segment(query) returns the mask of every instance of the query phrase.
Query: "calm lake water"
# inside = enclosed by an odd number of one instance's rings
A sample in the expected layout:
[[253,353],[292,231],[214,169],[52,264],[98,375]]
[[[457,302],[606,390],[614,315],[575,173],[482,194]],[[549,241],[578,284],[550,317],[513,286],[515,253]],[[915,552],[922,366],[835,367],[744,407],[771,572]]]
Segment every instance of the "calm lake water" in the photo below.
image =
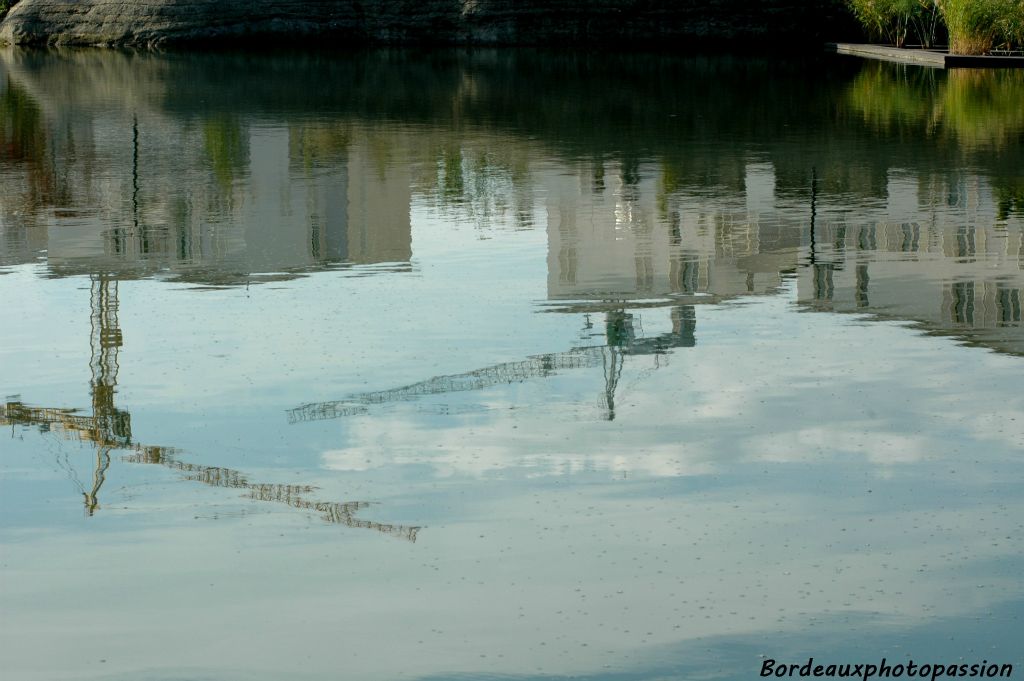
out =
[[566,55],[526,51],[213,54],[0,50],[0,307],[0,669],[8,680],[256,681],[350,679],[756,679],[763,661],[1009,663],[1021,674],[1024,607],[1024,72],[931,70],[833,58],[786,62],[724,57]]

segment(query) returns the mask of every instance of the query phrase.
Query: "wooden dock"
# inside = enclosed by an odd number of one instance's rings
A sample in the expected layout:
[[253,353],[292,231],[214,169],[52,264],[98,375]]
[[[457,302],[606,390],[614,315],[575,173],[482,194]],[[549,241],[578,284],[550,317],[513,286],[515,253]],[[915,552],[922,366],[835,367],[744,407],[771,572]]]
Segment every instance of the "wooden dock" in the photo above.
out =
[[920,65],[936,68],[1024,68],[1024,56],[984,56],[950,55],[946,50],[914,48],[901,48],[879,45],[843,43],[830,43],[825,46],[828,52],[899,63]]

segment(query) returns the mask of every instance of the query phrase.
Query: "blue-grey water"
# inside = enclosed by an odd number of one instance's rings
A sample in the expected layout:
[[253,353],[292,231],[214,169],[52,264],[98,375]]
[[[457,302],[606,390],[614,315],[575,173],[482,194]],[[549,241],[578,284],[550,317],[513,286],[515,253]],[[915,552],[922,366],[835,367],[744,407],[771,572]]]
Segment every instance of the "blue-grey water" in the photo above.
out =
[[172,681],[378,679],[757,679],[766,658],[790,663],[1008,663],[1024,674],[1024,327],[1024,72],[940,71],[831,58],[803,60],[503,51],[171,54],[0,50],[0,604],[0,674],[10,680]]

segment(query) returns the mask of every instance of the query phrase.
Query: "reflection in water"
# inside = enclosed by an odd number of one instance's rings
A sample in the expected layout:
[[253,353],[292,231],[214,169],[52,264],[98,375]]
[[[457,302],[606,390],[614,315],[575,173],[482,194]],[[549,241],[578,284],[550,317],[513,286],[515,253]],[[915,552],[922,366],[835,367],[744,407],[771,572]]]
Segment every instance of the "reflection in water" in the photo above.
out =
[[[246,490],[246,498],[256,501],[281,503],[293,508],[317,512],[325,521],[353,528],[369,529],[415,542],[421,527],[388,524],[358,519],[357,511],[373,506],[371,502],[322,502],[309,499],[308,495],[316,491],[316,486],[252,483],[242,472],[228,468],[193,464],[179,461],[173,448],[131,443],[131,433],[107,431],[109,425],[99,418],[78,415],[75,410],[31,407],[19,402],[9,402],[0,409],[0,425],[35,427],[44,433],[54,432],[63,437],[91,442],[97,449],[97,459],[91,489],[83,491],[86,514],[91,515],[100,509],[99,496],[111,460],[110,452],[116,449],[134,452],[120,460],[130,463],[159,465],[184,474],[183,479],[215,487]],[[119,412],[126,422],[130,416],[125,412]]]
[[[5,77],[4,70],[0,70],[0,163],[16,165],[21,182],[17,184],[6,182],[2,184],[2,211],[9,214],[30,211],[36,206],[51,204],[58,199],[55,178],[48,165],[47,152],[47,140],[42,113],[38,104],[22,87]],[[18,263],[22,253],[37,253],[45,247],[41,242],[39,230],[24,230],[11,234],[6,229],[2,231],[3,247],[0,251],[0,265]],[[0,225],[6,226],[7,220],[0,218]],[[17,195],[12,189],[20,189]]]
[[92,415],[80,415],[73,409],[31,407],[19,402],[7,402],[0,410],[0,425],[35,427],[44,433],[53,432],[64,438],[89,442],[97,451],[92,484],[89,490],[82,489],[86,513],[91,516],[100,508],[99,493],[104,483],[113,450],[128,450],[134,453],[122,459],[130,463],[157,464],[184,473],[184,479],[216,487],[244,489],[252,500],[282,503],[295,508],[318,512],[326,521],[356,528],[371,529],[414,542],[420,528],[360,520],[355,516],[358,510],[371,506],[369,502],[318,502],[307,497],[316,490],[313,486],[251,483],[242,472],[228,468],[198,465],[178,461],[172,448],[132,443],[131,417],[129,413],[116,407],[114,402],[119,367],[118,355],[124,341],[118,320],[118,281],[104,275],[98,275],[91,278],[90,357],[92,408]]
[[[673,308],[779,291],[785,277],[798,272],[798,299],[812,310],[849,311],[909,320],[1007,352],[1022,353],[1020,301],[1024,278],[1021,206],[1022,74],[1009,71],[938,71],[868,62],[846,82],[831,80],[804,101],[800,132],[789,127],[795,83],[818,74],[756,61],[609,57],[602,65],[565,63],[536,54],[462,56],[430,65],[378,52],[312,63],[303,55],[276,57],[275,69],[258,69],[232,56],[193,58],[147,56],[128,62],[121,55],[4,52],[3,172],[26,182],[6,182],[2,220],[5,262],[32,261],[44,249],[51,274],[98,273],[112,279],[153,275],[216,285],[268,280],[345,264],[392,263],[399,271],[411,267],[413,201],[487,229],[507,218],[519,228],[531,228],[536,204],[546,204],[548,297],[562,312],[606,311],[606,345],[551,353],[291,410],[291,421],[362,413],[372,404],[522,380],[577,367],[605,367],[605,418],[613,418],[615,386],[625,355],[642,353],[625,310],[660,298]],[[502,83],[517,83],[527,75],[560,85],[548,98],[510,99]],[[295,87],[324,68],[354,85],[341,93]],[[240,87],[227,75],[240,68],[249,87]],[[57,93],[82,106],[72,117]],[[112,108],[99,92],[124,92]],[[429,74],[432,98],[423,100],[420,85]],[[563,105],[573,97],[589,102],[585,109]],[[737,116],[756,104],[757,118]],[[371,76],[387,73],[383,90]],[[118,66],[95,76],[99,63]]]
[[231,189],[236,180],[243,176],[249,164],[248,148],[249,130],[243,128],[237,116],[214,115],[203,122],[203,143],[209,165],[223,196],[231,197]]
[[[495,51],[236,54],[177,54],[0,50],[0,358],[2,393],[62,405],[88,381],[92,400],[82,411],[37,408],[8,396],[0,422],[79,441],[92,477],[81,476],[53,437],[0,438],[4,513],[0,665],[20,679],[294,678],[297,656],[310,677],[376,679],[522,676],[534,662],[537,678],[599,677],[748,678],[756,660],[723,667],[706,646],[787,641],[804,641],[825,626],[821,649],[838,659],[937,655],[949,650],[948,635],[906,637],[935,625],[973,632],[985,648],[1009,639],[1020,613],[1020,363],[1023,352],[1024,225],[1018,76],[946,73],[851,62]],[[195,525],[201,488],[302,510]],[[363,521],[365,502],[320,503],[312,486],[273,482],[336,485],[428,523],[432,531]],[[127,463],[154,464],[177,483],[145,487],[153,513],[105,513],[118,483],[166,477]],[[73,340],[88,333],[76,307],[87,289],[91,300],[89,376]],[[65,473],[79,481],[86,509],[103,523],[68,514]],[[174,448],[137,443],[144,414]],[[336,533],[312,516],[409,540],[385,541],[374,532]],[[252,481],[255,461],[274,462],[269,485]],[[183,453],[209,450],[219,466],[188,463]],[[998,354],[921,336],[944,333]],[[885,642],[862,643],[867,629],[885,631]],[[662,665],[661,660],[698,660],[698,668]],[[97,584],[96,574],[118,574],[116,586]]]
[[[45,250],[48,269],[57,276],[103,271],[121,278],[152,276],[219,285],[282,279],[315,269],[387,262],[391,270],[408,271],[411,252],[409,210],[410,182],[407,171],[381,165],[373,132],[327,123],[292,121],[283,125],[256,125],[237,111],[214,111],[196,124],[190,117],[174,119],[133,101],[117,109],[96,108],[95,83],[77,81],[75,69],[62,59],[42,60],[47,68],[37,69],[34,59],[6,52],[0,70],[0,86],[4,91],[0,132],[10,153],[0,157],[4,178],[0,206],[4,264],[33,261]],[[47,97],[54,85],[70,89],[68,97],[84,106],[83,115],[68,117],[64,100]]]
[[602,367],[606,389],[601,399],[605,420],[615,420],[615,393],[626,355],[662,355],[677,347],[694,347],[695,314],[692,306],[676,306],[671,308],[673,331],[648,338],[636,338],[631,317],[623,308],[606,312],[606,345],[579,347],[562,352],[534,356],[521,360],[484,367],[460,374],[439,376],[416,383],[392,389],[355,394],[346,399],[307,404],[287,411],[289,423],[329,419],[366,413],[369,406],[417,399],[421,397],[476,390],[553,376],[566,370]]
[[1024,116],[1020,103],[1024,97],[1024,74],[1015,69],[953,69],[946,71],[874,62],[867,64],[849,86],[846,95],[852,113],[857,113],[876,130],[889,134],[896,133],[931,137],[966,148],[1002,148],[1019,145]]
[[388,524],[364,520],[355,517],[358,511],[372,506],[371,502],[324,502],[311,500],[307,497],[317,489],[313,486],[258,483],[252,483],[241,472],[228,468],[205,466],[180,462],[175,459],[172,450],[160,447],[134,447],[136,453],[122,459],[129,463],[156,464],[184,473],[184,479],[212,486],[247,490],[246,498],[257,501],[281,503],[293,508],[317,512],[327,522],[353,528],[370,529],[415,543],[420,527]]
[[[546,206],[549,300],[568,302],[563,311],[624,309],[647,299],[694,304],[778,291],[785,277],[799,271],[799,300],[818,310],[865,312],[912,321],[1008,352],[1021,353],[1019,298],[1024,287],[1020,164],[1024,75],[1011,71],[938,71],[868,62],[846,82],[832,80],[804,102],[800,131],[789,127],[795,84],[818,73],[755,61],[611,57],[602,65],[561,62],[537,53],[463,55],[429,65],[379,52],[313,63],[303,55],[275,57],[274,69],[259,69],[233,56],[179,57],[28,53],[3,52],[3,138],[5,142],[2,229],[5,262],[34,261],[43,250],[52,275],[87,273],[115,279],[151,275],[219,285],[268,280],[339,265],[387,263],[400,270],[411,267],[413,199],[439,213],[489,227],[504,220],[529,229],[538,203]],[[534,78],[563,84],[546,98],[510,99],[501,84],[518,82],[542,63]],[[354,85],[341,93],[297,88],[295,84],[324,68]],[[321,404],[319,417],[357,412],[395,390]],[[436,380],[446,384],[483,384],[506,370],[490,367]],[[574,351],[500,365],[515,367],[573,362]],[[586,126],[564,102],[573,97],[588,101]],[[398,395],[438,388],[429,381],[397,390]],[[667,82],[684,83],[686,91],[665,97]],[[760,114],[751,119],[736,116],[755,102]],[[430,77],[432,98],[422,99],[420,84]],[[309,418],[319,407],[292,411],[292,418]],[[122,92],[110,108],[103,92]],[[246,88],[227,75],[240,68]],[[81,106],[72,116],[61,97]],[[609,93],[596,79],[620,84]],[[388,75],[382,90],[370,76]],[[690,89],[712,93],[692,99]]]
[[776,204],[776,174],[771,163],[747,163],[741,170],[740,184],[733,190],[715,191],[708,197],[707,189],[665,167],[650,163],[630,168],[620,165],[600,164],[601,187],[587,187],[587,177],[595,171],[586,167],[548,180],[548,298],[554,300],[646,299],[667,297],[707,303],[747,294],[776,292],[784,274],[796,269],[802,238],[798,204],[781,215]]
[[1024,233],[1019,220],[1004,222],[987,213],[996,203],[991,189],[977,178],[966,177],[948,184],[939,177],[926,181],[907,173],[893,172],[889,178],[887,211],[869,224],[849,224],[843,219],[818,224],[808,266],[799,270],[798,299],[810,309],[840,312],[868,312],[881,318],[913,320],[930,332],[952,334],[997,350],[1024,354],[1020,301],[1024,283]]

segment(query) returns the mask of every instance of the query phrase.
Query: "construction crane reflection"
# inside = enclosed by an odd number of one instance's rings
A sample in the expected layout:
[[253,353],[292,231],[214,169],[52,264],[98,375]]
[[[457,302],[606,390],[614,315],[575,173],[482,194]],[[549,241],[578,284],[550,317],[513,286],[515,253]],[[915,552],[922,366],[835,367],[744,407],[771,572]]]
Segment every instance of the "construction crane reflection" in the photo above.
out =
[[397,388],[355,394],[343,399],[306,404],[289,410],[287,416],[289,423],[325,420],[365,413],[374,405],[413,400],[432,395],[479,390],[498,385],[517,383],[537,378],[546,378],[566,370],[596,368],[603,369],[605,389],[600,399],[604,420],[616,419],[615,398],[626,357],[640,355],[664,355],[674,348],[695,346],[696,315],[694,305],[675,305],[670,307],[672,330],[654,337],[637,337],[634,327],[634,316],[621,305],[605,311],[605,345],[575,347],[566,351],[532,356],[521,360],[493,365],[458,374],[439,376]]
[[0,408],[0,425],[30,427],[68,439],[91,443],[97,449],[91,488],[82,490],[86,515],[93,516],[100,508],[99,493],[104,484],[114,450],[128,452],[121,460],[128,463],[158,465],[180,472],[184,479],[215,487],[245,490],[247,498],[257,501],[278,503],[319,514],[325,521],[354,528],[369,529],[414,542],[421,527],[371,522],[357,517],[358,512],[371,506],[371,502],[323,502],[309,498],[316,488],[312,486],[259,483],[250,482],[242,472],[228,468],[187,463],[178,459],[178,450],[170,447],[146,445],[133,442],[130,413],[115,406],[118,370],[118,353],[124,342],[118,319],[118,281],[113,275],[98,274],[91,277],[90,358],[90,387],[92,414],[85,415],[74,409],[31,407],[19,401],[9,401]]

